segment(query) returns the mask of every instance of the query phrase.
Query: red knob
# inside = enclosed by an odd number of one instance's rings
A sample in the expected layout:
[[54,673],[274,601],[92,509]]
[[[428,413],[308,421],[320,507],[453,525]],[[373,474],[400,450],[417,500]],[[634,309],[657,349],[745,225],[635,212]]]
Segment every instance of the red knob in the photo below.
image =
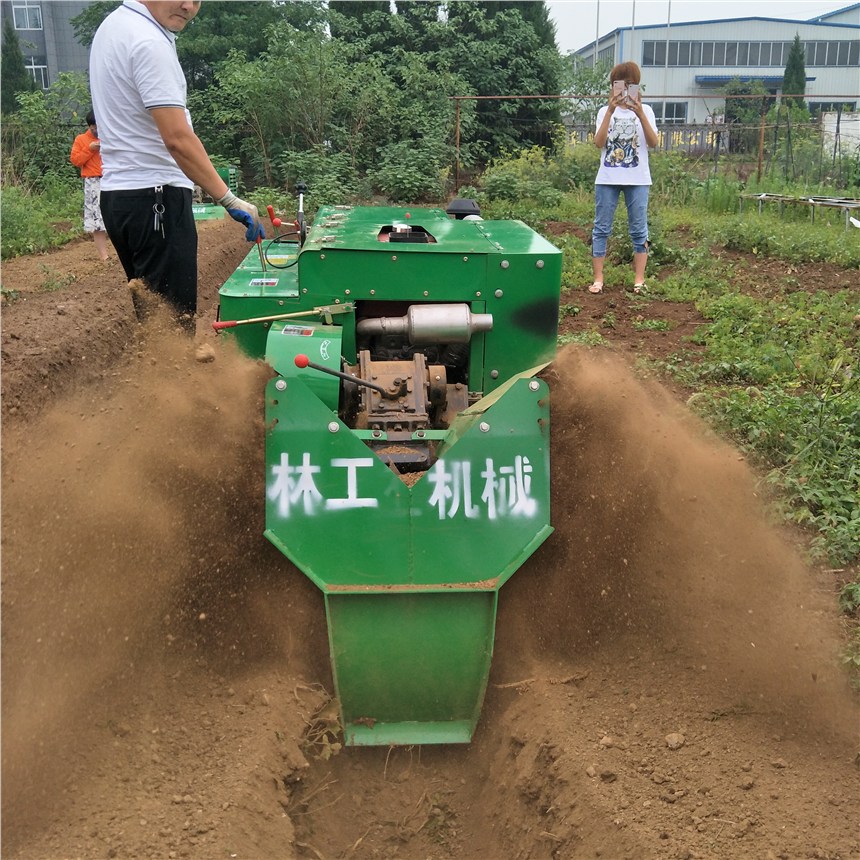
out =
[[310,362],[308,356],[303,354],[299,354],[294,357],[294,362],[297,367],[301,369],[307,368]]

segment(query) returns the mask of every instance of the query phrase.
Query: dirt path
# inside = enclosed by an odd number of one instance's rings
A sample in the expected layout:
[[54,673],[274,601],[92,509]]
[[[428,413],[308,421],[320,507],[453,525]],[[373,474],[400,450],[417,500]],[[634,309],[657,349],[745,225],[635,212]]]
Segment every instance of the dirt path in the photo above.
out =
[[[467,747],[350,750],[333,756],[326,705],[331,688],[324,611],[320,593],[263,538],[261,389],[266,370],[225,349],[209,364],[194,362],[190,345],[167,328],[137,326],[117,263],[101,267],[87,242],[3,266],[3,388],[3,856],[20,860],[64,858],[397,858],[423,860],[518,858],[860,858],[857,704],[838,665],[839,632],[830,580],[802,565],[789,537],[766,524],[750,473],[736,451],[714,441],[665,389],[639,381],[621,358],[567,349],[553,370],[553,535],[502,591],[490,689],[475,740]],[[207,337],[220,285],[247,249],[233,224],[201,222],[201,337]],[[679,323],[671,332],[632,332],[628,321],[641,311],[620,293],[615,300],[616,328],[606,333],[620,355],[669,355],[698,321],[692,308],[672,306]],[[575,293],[581,312],[569,325],[586,326],[605,311],[600,298]]]

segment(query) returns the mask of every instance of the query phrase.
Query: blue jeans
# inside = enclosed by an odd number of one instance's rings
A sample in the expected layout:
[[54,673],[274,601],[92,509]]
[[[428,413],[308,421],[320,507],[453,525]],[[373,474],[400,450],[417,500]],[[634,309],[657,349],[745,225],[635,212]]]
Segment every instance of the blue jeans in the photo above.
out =
[[647,209],[650,186],[614,185],[596,184],[595,189],[595,215],[592,236],[592,257],[606,257],[607,240],[610,235],[620,194],[624,193],[628,219],[628,230],[636,253],[647,252],[648,229],[647,220]]

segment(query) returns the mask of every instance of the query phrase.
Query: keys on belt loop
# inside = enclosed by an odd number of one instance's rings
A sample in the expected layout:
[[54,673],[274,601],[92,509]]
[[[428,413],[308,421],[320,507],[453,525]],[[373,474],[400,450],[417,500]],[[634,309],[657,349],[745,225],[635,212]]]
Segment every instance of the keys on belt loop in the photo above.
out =
[[154,190],[155,194],[155,202],[153,205],[154,219],[153,228],[155,232],[160,232],[163,239],[165,235],[164,230],[163,217],[165,210],[163,202],[163,186],[155,186]]

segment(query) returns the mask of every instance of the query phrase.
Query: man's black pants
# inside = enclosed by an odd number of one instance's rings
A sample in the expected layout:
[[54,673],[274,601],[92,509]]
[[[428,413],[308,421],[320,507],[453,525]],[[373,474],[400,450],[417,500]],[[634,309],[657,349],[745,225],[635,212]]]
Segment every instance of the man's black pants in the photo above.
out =
[[191,190],[172,186],[163,186],[162,199],[164,210],[160,223],[156,227],[153,207],[156,202],[156,189],[152,188],[100,192],[100,205],[107,233],[115,248],[129,280],[142,279],[148,286],[173,304],[179,313],[195,314],[197,306],[197,233],[193,215]]

